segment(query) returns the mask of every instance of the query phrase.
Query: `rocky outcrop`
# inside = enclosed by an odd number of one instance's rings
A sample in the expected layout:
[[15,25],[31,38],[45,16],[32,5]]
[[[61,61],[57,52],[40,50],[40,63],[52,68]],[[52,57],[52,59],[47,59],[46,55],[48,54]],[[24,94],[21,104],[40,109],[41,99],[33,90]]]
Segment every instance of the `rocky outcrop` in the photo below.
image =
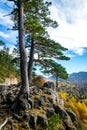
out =
[[63,107],[59,105],[55,105],[54,103],[54,107],[55,113],[59,114],[62,118],[66,127],[67,130],[76,130],[75,126],[74,126],[72,121],[70,117]]
[[[20,89],[20,85],[17,86],[17,85],[10,87],[9,86],[7,90],[3,90],[0,94],[1,103],[7,103],[9,105],[9,109],[11,105],[12,106],[11,108],[12,112],[15,108],[18,110],[16,111],[21,114],[22,120],[24,119],[28,126],[34,130],[36,129],[38,130],[38,126],[40,126],[40,130],[42,130],[42,128],[48,124],[48,122],[47,118],[48,118],[55,114],[59,114],[61,117],[63,121],[65,128],[64,126],[62,130],[76,130],[76,125],[75,127],[73,123],[76,119],[76,117],[74,113],[69,110],[64,108],[64,104],[63,100],[59,98],[58,93],[53,86],[54,86],[53,83],[45,83],[44,87],[40,87],[32,86],[30,89],[30,96],[28,100],[26,98],[22,97],[18,100],[20,101],[14,103],[14,101],[17,96]],[[15,118],[19,120],[20,119],[16,116],[13,116],[13,118]],[[19,106],[17,108],[15,107]]]
[[[68,114],[70,117],[72,121],[76,126],[78,129],[78,120],[75,113],[73,111],[66,108],[67,109],[65,109]],[[75,123],[76,121],[76,125]]]
[[5,85],[6,86],[16,84],[18,84],[18,79],[16,78],[6,78],[5,81],[6,82],[0,83],[0,85]]

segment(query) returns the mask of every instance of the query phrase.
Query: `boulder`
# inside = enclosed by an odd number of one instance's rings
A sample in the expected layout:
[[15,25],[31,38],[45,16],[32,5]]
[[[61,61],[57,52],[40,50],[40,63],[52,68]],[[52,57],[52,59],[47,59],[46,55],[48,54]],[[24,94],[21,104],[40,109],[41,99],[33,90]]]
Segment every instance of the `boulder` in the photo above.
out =
[[53,82],[46,82],[45,84],[44,82],[44,87],[51,88],[53,90],[55,90],[57,88],[55,87]]
[[67,113],[68,113],[71,118],[71,120],[74,121],[72,122],[77,121],[77,119],[76,114],[72,111],[68,109],[65,109]]
[[38,115],[37,118],[37,126],[39,124],[42,128],[46,126],[48,124],[47,117],[45,116]]
[[51,94],[53,101],[54,105],[56,103],[58,99],[57,100],[58,96],[58,93],[57,92],[52,90],[51,93]]
[[55,113],[59,114],[62,118],[66,127],[66,130],[77,130],[75,126],[74,126],[70,117],[66,111],[65,111],[64,107],[63,107],[59,105],[54,105],[54,107]]
[[48,118],[50,117],[55,113],[53,108],[48,108],[50,107],[46,108],[45,107],[46,114]]
[[40,106],[44,106],[45,100],[45,96],[41,96],[38,100],[38,105]]
[[73,111],[66,108],[67,109],[65,109],[68,114],[70,117],[73,123],[77,122],[75,125],[77,126],[75,127],[78,127],[78,121],[76,115]]
[[36,129],[37,125],[37,115],[35,114],[30,114],[30,119],[29,124],[31,128]]

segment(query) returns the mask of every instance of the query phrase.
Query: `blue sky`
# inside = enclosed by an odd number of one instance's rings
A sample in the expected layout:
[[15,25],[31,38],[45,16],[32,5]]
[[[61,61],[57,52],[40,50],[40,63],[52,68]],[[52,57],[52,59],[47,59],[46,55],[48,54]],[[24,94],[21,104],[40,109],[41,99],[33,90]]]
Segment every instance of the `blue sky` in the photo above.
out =
[[[50,8],[51,13],[51,17],[59,23],[59,27],[56,29],[49,28],[48,30],[51,38],[58,42],[59,43],[63,46],[69,49],[66,53],[66,55],[70,57],[72,59],[69,61],[59,61],[66,69],[68,73],[83,71],[87,71],[87,1],[85,0],[64,0],[48,0],[53,2],[52,6]],[[16,42],[17,31],[7,30],[7,29],[12,27],[13,23],[9,15],[8,16],[4,16],[8,14],[9,14],[13,6],[12,7],[12,2],[6,2],[6,0],[0,0],[0,39],[4,40],[10,48],[13,48],[13,46]]]

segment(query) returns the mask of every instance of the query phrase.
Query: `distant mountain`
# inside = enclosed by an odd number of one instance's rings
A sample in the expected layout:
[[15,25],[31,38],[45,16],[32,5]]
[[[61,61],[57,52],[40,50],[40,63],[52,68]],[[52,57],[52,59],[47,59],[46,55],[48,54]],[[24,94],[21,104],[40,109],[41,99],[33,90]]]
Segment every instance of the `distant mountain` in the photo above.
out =
[[76,73],[73,73],[69,75],[68,81],[72,83],[73,83],[78,86],[82,86],[87,87],[87,72],[80,72]]
[[[52,76],[47,79],[54,81],[56,80],[56,79]],[[66,80],[59,78],[58,77],[58,81],[65,82],[66,82]]]

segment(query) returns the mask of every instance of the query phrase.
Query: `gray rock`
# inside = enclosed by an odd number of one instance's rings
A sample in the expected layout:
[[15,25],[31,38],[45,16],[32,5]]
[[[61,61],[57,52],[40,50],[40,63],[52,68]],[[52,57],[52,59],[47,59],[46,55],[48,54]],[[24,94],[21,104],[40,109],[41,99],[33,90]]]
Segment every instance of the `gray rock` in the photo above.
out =
[[30,98],[29,97],[28,102],[31,106],[31,108],[34,108],[34,100]]
[[62,107],[59,105],[54,105],[54,107],[55,113],[59,114],[62,118],[66,127],[66,130],[76,130],[76,128],[73,124],[71,119],[67,112],[65,111],[64,107]]
[[53,82],[46,82],[45,84],[44,82],[44,87],[51,88],[53,90],[55,90],[57,88],[55,87]]
[[38,105],[40,106],[44,106],[45,100],[45,96],[41,96],[38,100]]
[[54,104],[57,102],[58,94],[57,92],[52,90],[51,94],[53,101]]
[[39,124],[42,128],[46,126],[48,124],[47,117],[45,116],[38,115],[37,118],[37,124]]
[[30,114],[30,122],[29,120],[30,127],[36,130],[37,124],[37,115],[35,114]]
[[67,109],[65,109],[68,114],[70,117],[73,123],[77,122],[75,123],[77,124],[75,124],[77,128],[78,126],[78,121],[75,113],[72,111],[66,108]]
[[68,109],[65,109],[67,113],[68,113],[71,118],[71,120],[74,121],[72,122],[77,121],[77,119],[76,114],[72,111]]
[[58,101],[61,106],[64,107],[64,100],[60,98],[59,97]]
[[50,107],[46,108],[45,107],[47,117],[49,118],[50,117],[55,113],[53,108],[48,108]]
[[15,114],[13,114],[13,118],[17,121],[22,121],[22,120],[19,115]]
[[30,121],[30,117],[29,113],[26,112],[24,116],[23,115],[23,119],[28,123],[28,126]]

